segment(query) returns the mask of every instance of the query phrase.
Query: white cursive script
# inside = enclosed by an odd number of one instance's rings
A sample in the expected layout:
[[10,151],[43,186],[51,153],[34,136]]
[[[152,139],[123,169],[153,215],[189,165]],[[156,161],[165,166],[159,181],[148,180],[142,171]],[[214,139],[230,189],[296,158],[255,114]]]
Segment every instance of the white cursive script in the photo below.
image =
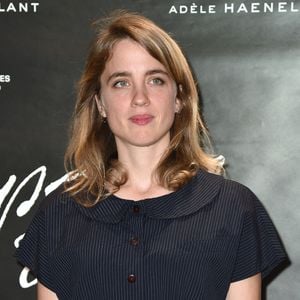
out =
[[[20,203],[16,210],[17,217],[22,217],[28,213],[35,203],[38,198],[43,187],[44,182],[46,177],[46,172],[47,170],[45,166],[41,166],[32,172],[25,178],[22,181],[17,187],[12,195],[8,201],[0,218],[0,231],[3,226],[7,217],[7,215],[11,208],[16,198],[24,186],[33,178],[37,175],[39,175],[37,183],[32,194],[30,198]],[[0,190],[0,209],[4,202],[6,197],[12,189],[17,179],[16,175],[11,175],[7,181],[4,185]],[[36,279],[28,281],[29,268],[24,267],[20,274],[19,279],[20,286],[23,288],[28,288],[37,283]],[[44,192],[45,196],[46,196],[58,187],[62,183],[68,178],[68,174],[66,174],[60,178],[49,184],[44,188]],[[21,241],[25,234],[23,233],[14,240],[14,245],[18,249],[20,241]]]

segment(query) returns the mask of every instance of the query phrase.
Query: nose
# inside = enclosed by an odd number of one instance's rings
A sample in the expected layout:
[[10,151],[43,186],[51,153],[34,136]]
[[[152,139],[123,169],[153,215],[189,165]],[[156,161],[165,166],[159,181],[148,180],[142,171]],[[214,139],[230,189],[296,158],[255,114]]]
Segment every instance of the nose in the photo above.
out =
[[144,85],[140,85],[142,86],[136,86],[133,91],[133,93],[131,105],[134,106],[144,106],[149,105],[150,102],[148,96],[146,88]]

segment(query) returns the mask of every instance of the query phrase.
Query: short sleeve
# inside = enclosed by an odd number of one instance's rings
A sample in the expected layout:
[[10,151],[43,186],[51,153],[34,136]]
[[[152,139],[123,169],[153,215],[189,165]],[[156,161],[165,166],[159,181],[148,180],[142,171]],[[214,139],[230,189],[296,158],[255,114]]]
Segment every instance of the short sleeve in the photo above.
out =
[[36,278],[44,285],[53,291],[53,284],[51,278],[49,263],[49,257],[47,249],[46,229],[45,222],[45,214],[43,210],[39,210],[33,219],[28,228],[23,239],[20,241],[20,245],[15,254],[18,261],[24,266],[28,267]]
[[248,208],[244,215],[243,223],[235,263],[234,269],[231,280],[232,282],[244,279],[261,272],[263,279],[276,267],[283,261],[287,259],[287,256],[278,234],[268,214],[262,204],[252,192],[249,189],[247,195],[244,200],[247,201]]

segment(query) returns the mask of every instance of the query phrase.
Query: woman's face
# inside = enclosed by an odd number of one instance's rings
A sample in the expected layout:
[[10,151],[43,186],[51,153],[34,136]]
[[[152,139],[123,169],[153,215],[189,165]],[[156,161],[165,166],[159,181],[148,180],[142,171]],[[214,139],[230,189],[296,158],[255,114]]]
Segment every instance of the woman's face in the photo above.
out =
[[149,54],[142,46],[130,39],[124,39],[119,42],[113,47],[111,59],[107,62],[101,77],[100,111],[103,117],[107,117],[107,121],[116,139],[117,146],[123,145],[128,147],[130,145],[142,147],[156,144],[165,145],[169,143],[170,137],[170,129],[173,123],[175,114],[180,108],[180,102],[177,98],[177,88],[175,82],[168,73],[163,65]]

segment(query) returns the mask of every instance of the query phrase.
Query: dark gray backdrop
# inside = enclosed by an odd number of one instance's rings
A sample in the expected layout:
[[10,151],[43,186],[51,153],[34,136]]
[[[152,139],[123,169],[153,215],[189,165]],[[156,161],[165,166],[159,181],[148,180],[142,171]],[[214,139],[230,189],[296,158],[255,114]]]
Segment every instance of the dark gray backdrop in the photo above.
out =
[[[300,86],[300,12],[290,12],[291,1],[287,1],[286,12],[260,13],[224,13],[223,8],[225,1],[201,1],[193,3],[200,5],[216,4],[216,14],[168,13],[173,4],[179,12],[180,4],[189,6],[194,2],[167,1],[116,1],[90,0],[85,2],[77,0],[51,1],[42,0],[39,5],[36,13],[0,12],[0,144],[1,158],[0,181],[0,246],[0,299],[34,299],[34,288],[20,288],[19,278],[22,268],[16,265],[13,255],[15,248],[15,239],[24,233],[40,201],[45,194],[44,190],[47,185],[64,175],[63,156],[67,140],[67,130],[75,99],[74,86],[82,70],[92,32],[90,28],[91,21],[116,8],[126,8],[141,12],[155,21],[168,31],[173,33],[177,41],[183,46],[198,77],[202,92],[205,117],[214,140],[217,153],[224,155],[229,166],[227,170],[230,177],[249,186],[259,197],[269,212],[282,238],[290,257],[292,264],[277,276],[267,287],[268,299],[299,299],[300,265],[299,232],[300,222],[299,185],[298,164],[300,159],[299,150],[300,106],[299,102]],[[0,8],[4,9],[11,2],[17,5],[18,1],[2,2]],[[31,203],[26,202],[16,213],[19,205],[32,196],[35,190]],[[253,1],[243,1],[249,7]],[[300,3],[296,2],[294,6],[300,10]],[[233,1],[237,7],[242,1]],[[29,177],[35,169],[38,174]],[[254,1],[263,5],[263,1]],[[41,171],[36,169],[45,166]],[[28,182],[22,183],[26,177]]]

